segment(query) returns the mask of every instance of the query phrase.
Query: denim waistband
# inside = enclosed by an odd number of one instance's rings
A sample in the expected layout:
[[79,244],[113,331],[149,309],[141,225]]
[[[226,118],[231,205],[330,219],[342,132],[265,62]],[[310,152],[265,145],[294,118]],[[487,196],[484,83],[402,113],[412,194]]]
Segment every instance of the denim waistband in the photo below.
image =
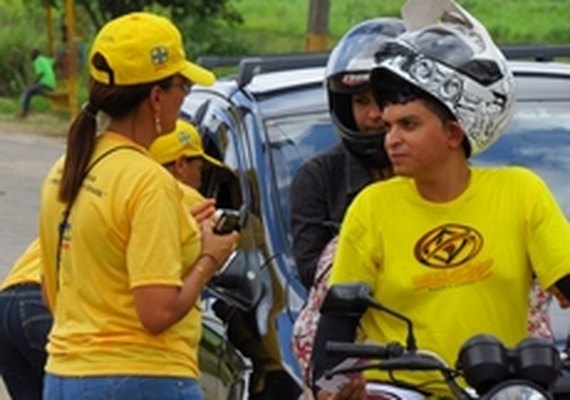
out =
[[16,283],[9,286],[3,289],[2,292],[10,291],[14,291],[19,289],[32,288],[38,287],[42,286],[39,283],[35,282],[22,282],[20,283]]

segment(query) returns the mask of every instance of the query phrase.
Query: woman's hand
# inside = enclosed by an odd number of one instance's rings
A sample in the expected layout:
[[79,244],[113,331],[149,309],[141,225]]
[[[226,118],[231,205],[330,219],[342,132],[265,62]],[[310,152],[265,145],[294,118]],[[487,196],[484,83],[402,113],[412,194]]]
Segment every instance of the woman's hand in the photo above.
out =
[[[227,234],[216,234],[212,231],[214,226],[211,218],[201,224],[202,230],[202,254],[207,254],[212,256],[217,262],[216,268],[218,269],[222,267],[228,258],[236,248],[237,241],[239,237],[239,233],[235,231]],[[213,271],[212,274],[217,271]]]
[[215,211],[215,205],[216,201],[212,198],[208,198],[203,202],[191,208],[190,211],[191,215],[195,218],[198,223],[200,224],[207,220],[211,219]]

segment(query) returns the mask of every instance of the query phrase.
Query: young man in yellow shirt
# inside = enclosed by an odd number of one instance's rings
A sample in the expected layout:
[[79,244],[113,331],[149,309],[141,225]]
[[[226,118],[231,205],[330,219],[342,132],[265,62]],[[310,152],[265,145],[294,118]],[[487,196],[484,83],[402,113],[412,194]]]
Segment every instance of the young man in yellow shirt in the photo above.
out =
[[[404,19],[411,30],[385,45],[371,76],[372,87],[388,129],[385,145],[397,177],[389,181],[372,184],[362,191],[350,206],[343,224],[329,285],[364,281],[380,303],[412,319],[419,348],[439,354],[448,365],[454,365],[461,345],[472,336],[482,333],[492,334],[510,348],[529,335],[527,324],[529,287],[535,275],[542,287],[558,294],[564,304],[570,293],[570,227],[554,198],[540,177],[522,167],[480,168],[469,165],[468,158],[485,150],[503,133],[510,119],[514,104],[514,81],[505,59],[482,26],[463,9],[452,3],[442,11],[441,21],[425,24],[425,0],[410,0],[404,7]],[[379,371],[372,371],[335,394],[320,392],[320,399],[364,399],[366,380],[386,383],[387,392],[404,383],[436,396],[449,396],[450,392],[437,373],[401,371],[390,376]],[[361,339],[380,343],[405,340],[406,325],[386,313],[369,310],[359,319]],[[336,332],[334,318],[322,318],[316,343],[320,346]],[[326,366],[321,362],[317,368],[321,373]],[[417,399],[419,392],[407,394]]]

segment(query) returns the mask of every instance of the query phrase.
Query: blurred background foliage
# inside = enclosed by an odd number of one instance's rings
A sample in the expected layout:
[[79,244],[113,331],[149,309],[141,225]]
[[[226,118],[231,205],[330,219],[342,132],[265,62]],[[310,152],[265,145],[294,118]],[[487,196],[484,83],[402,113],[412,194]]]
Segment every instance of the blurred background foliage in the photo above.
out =
[[[95,33],[109,19],[133,10],[149,10],[171,18],[181,28],[190,58],[211,54],[224,55],[299,52],[304,50],[308,22],[309,0],[270,1],[266,0],[75,0],[76,24],[76,42],[80,49],[80,54],[85,54]],[[52,4],[56,52],[65,46],[61,39],[61,29],[64,19],[64,0],[0,0],[0,82],[0,97],[19,97],[22,90],[32,79],[29,51],[35,47],[47,53],[47,31],[44,5]],[[485,24],[499,44],[532,44],[541,43],[556,44],[570,44],[570,25],[567,20],[570,15],[570,0],[458,0],[459,3]],[[365,19],[377,16],[399,16],[399,9],[405,0],[330,0],[328,48],[333,47],[339,37],[353,25]],[[85,67],[80,73],[85,81]]]

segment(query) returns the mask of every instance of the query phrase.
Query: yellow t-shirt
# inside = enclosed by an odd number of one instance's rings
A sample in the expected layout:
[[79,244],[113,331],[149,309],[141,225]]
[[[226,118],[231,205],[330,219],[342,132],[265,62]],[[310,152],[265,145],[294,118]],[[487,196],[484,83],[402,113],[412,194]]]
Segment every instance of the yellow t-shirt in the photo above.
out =
[[58,227],[62,220],[63,205],[56,198],[64,159],[56,161],[43,184],[40,217],[40,234],[43,262],[43,274],[49,301],[54,313],[54,326],[49,336],[47,371],[64,376],[89,376],[115,374],[198,377],[197,347],[201,331],[201,315],[198,304],[180,321],[159,335],[151,335],[141,324],[134,305],[133,288],[149,285],[182,286],[182,278],[199,254],[201,244],[200,229],[182,204],[180,190],[174,178],[148,155],[147,151],[121,135],[106,133],[98,138],[93,159],[112,147],[128,145],[136,149],[121,149],[105,157],[89,173],[71,210],[62,246],[60,268],[55,265],[58,242]]
[[[506,346],[513,346],[527,335],[527,310],[531,276],[534,271],[543,287],[548,288],[570,272],[570,228],[562,212],[542,180],[530,171],[520,168],[484,169],[473,168],[469,188],[457,198],[444,204],[426,201],[418,193],[413,180],[400,178],[374,184],[366,188],[352,203],[344,220],[329,284],[362,281],[372,286],[375,298],[385,305],[413,320],[418,346],[441,355],[450,366],[454,366],[461,344],[476,334],[487,333],[500,338]],[[368,310],[361,320],[363,339],[381,343],[396,341],[404,343],[407,328],[403,322],[381,311]],[[440,374],[406,373],[394,373],[400,380],[415,382],[440,379]],[[378,372],[370,372],[369,378],[383,380],[385,376]],[[428,388],[446,392],[447,386],[442,385]]]
[[205,201],[205,197],[197,190],[179,181],[177,181],[180,189],[182,198],[182,202],[186,209],[189,213],[193,207]]
[[40,264],[41,264],[39,240],[35,239],[24,252],[16,261],[0,287],[0,291],[14,285],[24,283],[40,283]]

